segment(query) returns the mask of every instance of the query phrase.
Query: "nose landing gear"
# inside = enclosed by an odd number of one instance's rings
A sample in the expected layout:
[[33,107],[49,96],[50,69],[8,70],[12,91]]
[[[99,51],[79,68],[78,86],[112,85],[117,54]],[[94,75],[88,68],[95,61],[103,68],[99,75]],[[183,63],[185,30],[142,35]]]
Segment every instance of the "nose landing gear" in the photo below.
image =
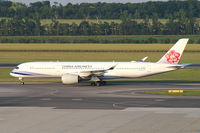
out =
[[22,85],[24,85],[24,82],[22,77],[19,77],[20,83]]

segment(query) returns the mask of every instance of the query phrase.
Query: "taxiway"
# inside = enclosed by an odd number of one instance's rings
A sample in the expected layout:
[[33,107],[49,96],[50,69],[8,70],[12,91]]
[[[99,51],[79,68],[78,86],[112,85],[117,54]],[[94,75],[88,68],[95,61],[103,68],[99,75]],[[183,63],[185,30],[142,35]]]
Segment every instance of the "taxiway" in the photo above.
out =
[[33,133],[37,132],[48,133],[90,133],[88,132],[97,133],[130,133],[134,132],[145,133],[153,133],[157,132],[162,133],[174,132],[181,133],[198,133],[200,130],[200,97],[194,96],[172,96],[150,95],[144,94],[141,92],[156,90],[181,89],[200,89],[200,83],[140,83],[120,82],[122,83],[110,82],[107,86],[93,87],[86,83],[75,85],[63,85],[60,83],[27,83],[24,85],[20,85],[17,83],[0,83],[0,131],[3,133],[28,133],[26,132]]

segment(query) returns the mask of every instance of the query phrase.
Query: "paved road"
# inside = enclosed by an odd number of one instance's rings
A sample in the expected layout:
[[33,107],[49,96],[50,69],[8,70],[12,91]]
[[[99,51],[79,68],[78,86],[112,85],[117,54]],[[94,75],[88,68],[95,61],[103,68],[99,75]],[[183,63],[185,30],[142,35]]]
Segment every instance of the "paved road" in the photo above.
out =
[[0,67],[5,68],[13,68],[17,66],[18,65],[20,64],[18,63],[0,63]]

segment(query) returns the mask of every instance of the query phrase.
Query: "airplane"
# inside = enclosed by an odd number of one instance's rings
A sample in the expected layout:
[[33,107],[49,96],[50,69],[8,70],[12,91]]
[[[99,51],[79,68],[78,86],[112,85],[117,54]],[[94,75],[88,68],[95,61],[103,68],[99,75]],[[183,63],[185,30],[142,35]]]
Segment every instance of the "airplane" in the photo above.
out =
[[175,70],[184,68],[192,64],[189,63],[185,64],[178,64],[182,54],[187,44],[189,39],[184,38],[179,40],[178,40],[176,44],[157,62],[143,62],[149,57],[145,57],[139,61],[121,62],[114,62],[116,61],[110,62],[30,62],[19,64],[15,69],[10,72],[10,75],[19,78],[21,84],[24,84],[24,78],[61,78],[62,84],[74,84],[78,83],[82,81],[92,81],[91,84],[93,86],[101,86],[106,84],[105,80],[108,79],[131,78],[135,78],[149,76],[157,74],[164,73]]

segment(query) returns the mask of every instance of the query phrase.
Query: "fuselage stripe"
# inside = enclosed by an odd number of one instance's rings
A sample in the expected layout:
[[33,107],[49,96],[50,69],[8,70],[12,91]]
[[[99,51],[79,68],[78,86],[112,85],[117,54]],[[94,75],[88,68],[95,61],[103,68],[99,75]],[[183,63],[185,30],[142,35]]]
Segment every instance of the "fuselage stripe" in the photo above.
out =
[[15,74],[27,76],[48,76],[50,75],[43,74],[33,73],[31,74],[19,72],[12,72],[10,73]]

